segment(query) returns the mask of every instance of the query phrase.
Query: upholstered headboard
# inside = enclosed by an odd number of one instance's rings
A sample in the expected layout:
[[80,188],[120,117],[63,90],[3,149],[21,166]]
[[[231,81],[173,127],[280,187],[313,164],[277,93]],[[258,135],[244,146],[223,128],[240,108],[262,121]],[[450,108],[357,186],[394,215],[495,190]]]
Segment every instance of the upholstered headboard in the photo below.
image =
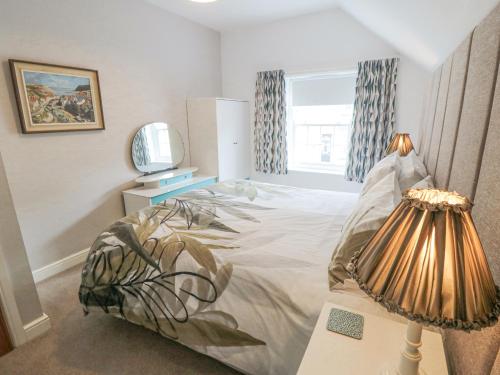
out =
[[[500,91],[499,66],[500,44],[500,4],[486,19],[482,21],[435,73],[424,116],[424,129],[419,152],[439,188],[454,190],[471,198],[475,203],[472,213],[496,284],[500,286]],[[500,323],[494,327],[478,332],[468,333],[456,331],[443,331],[444,341],[451,373],[456,374],[491,374],[494,368],[500,368],[499,346],[500,342]]]

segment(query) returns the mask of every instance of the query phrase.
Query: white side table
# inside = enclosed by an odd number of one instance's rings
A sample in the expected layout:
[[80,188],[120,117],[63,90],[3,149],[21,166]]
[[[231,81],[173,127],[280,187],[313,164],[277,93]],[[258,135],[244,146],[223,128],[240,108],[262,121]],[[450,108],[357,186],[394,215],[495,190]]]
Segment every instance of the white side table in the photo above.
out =
[[[323,307],[310,340],[297,374],[302,375],[326,375],[381,374],[384,369],[397,367],[404,342],[406,331],[406,325],[379,316],[361,312],[331,303],[326,303]],[[420,365],[427,375],[444,375],[448,374],[441,334],[423,329],[421,352],[423,359]],[[330,311],[333,307],[364,315],[364,325],[363,338],[359,340],[329,331],[326,326]]]

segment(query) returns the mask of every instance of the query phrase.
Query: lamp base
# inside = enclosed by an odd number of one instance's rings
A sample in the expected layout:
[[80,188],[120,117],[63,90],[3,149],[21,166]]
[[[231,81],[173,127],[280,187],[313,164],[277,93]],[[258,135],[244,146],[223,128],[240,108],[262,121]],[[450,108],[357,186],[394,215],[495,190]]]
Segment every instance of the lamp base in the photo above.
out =
[[[379,374],[384,375],[405,375],[396,368],[388,368],[390,369],[385,369]],[[427,375],[427,374],[424,370],[420,369],[418,369],[417,372],[418,375]]]
[[421,346],[422,326],[416,322],[410,321],[408,323],[405,341],[405,346],[401,354],[398,368],[391,368],[382,371],[382,374],[387,375],[425,375],[425,372],[419,368],[419,364],[422,358],[419,348]]

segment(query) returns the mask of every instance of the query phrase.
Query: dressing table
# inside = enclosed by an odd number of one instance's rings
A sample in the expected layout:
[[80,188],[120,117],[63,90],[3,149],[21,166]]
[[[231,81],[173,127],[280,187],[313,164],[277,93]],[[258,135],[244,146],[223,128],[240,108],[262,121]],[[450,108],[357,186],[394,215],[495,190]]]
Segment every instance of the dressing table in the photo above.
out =
[[135,167],[146,175],[136,178],[135,183],[143,184],[141,186],[123,191],[123,195],[126,214],[128,215],[145,207],[158,204],[177,195],[213,184],[217,182],[217,176],[203,176],[195,175],[198,169],[194,167],[186,168],[175,168],[183,161],[185,152],[181,136],[176,129],[164,123],[154,123],[143,126],[136,134],[132,144],[132,157]]

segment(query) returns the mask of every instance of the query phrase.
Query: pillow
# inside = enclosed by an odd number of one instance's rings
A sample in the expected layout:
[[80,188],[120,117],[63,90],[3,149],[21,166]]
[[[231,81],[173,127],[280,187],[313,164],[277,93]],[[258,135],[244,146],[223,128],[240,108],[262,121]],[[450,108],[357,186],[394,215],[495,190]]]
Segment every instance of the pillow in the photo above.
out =
[[360,195],[364,195],[376,184],[384,177],[395,170],[398,175],[400,167],[399,162],[399,155],[396,153],[392,153],[375,164],[366,176],[364,181]]
[[365,195],[361,197],[356,206],[344,225],[341,238],[332,255],[332,259],[328,267],[330,290],[338,283],[350,277],[346,269],[347,265],[356,251],[360,250],[380,227],[401,199],[401,193],[397,177],[396,172],[392,171],[373,186]]
[[434,183],[432,177],[429,175],[412,186],[411,185],[411,189],[425,189],[434,188]]
[[400,165],[399,179],[399,183],[401,191],[405,191],[423,179],[427,176],[427,171],[424,165],[417,155],[413,149],[408,155],[403,157],[399,157]]

